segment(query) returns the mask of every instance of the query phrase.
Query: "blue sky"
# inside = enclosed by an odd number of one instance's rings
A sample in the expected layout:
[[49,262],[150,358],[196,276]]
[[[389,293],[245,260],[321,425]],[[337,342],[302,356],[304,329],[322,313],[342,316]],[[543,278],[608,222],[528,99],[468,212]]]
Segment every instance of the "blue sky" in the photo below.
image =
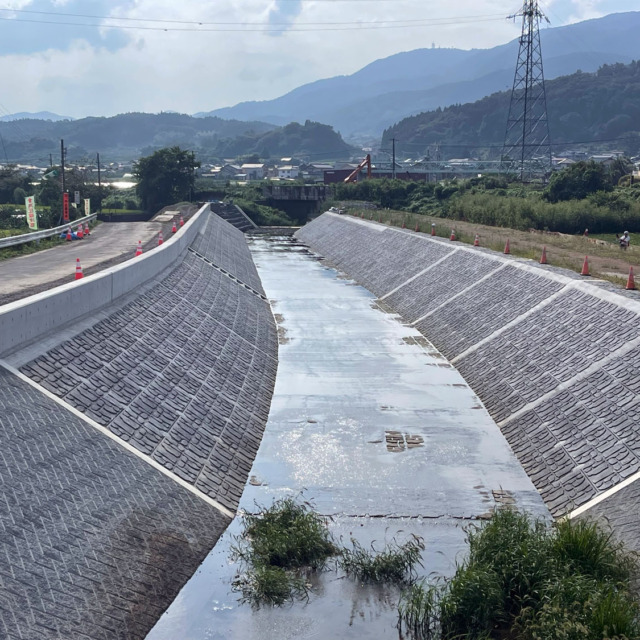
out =
[[[367,0],[113,0],[0,0],[0,59],[0,81],[5,89],[0,97],[0,115],[13,112],[46,110],[78,117],[89,115],[111,115],[122,112],[174,110],[189,113],[206,111],[242,101],[272,99],[304,83],[330,76],[353,73],[372,61],[402,51],[431,46],[467,48],[493,47],[518,37],[520,25],[503,19],[518,10],[523,2],[514,0]],[[612,13],[639,9],[633,0],[544,0],[541,6],[555,26]],[[384,26],[378,30],[361,27]]]
[[46,0],[34,0],[30,2],[0,2],[0,7],[19,8],[21,12],[0,11],[0,56],[8,54],[26,54],[53,49],[64,51],[69,50],[71,42],[79,37],[84,39],[94,47],[113,52],[127,45],[132,35],[123,30],[109,30],[102,33],[99,27],[79,26],[72,26],[63,23],[72,22],[87,25],[100,24],[99,20],[52,15],[48,12],[56,12],[72,14],[108,15],[115,4],[123,7],[135,5],[133,1],[125,2],[113,2],[113,0],[73,0],[63,3]]

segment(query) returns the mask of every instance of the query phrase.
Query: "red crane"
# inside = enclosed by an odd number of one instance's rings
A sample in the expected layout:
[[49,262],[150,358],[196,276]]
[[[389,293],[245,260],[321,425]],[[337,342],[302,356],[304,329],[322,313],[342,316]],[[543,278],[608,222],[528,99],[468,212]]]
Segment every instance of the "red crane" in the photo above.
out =
[[354,171],[345,178],[343,182],[348,183],[356,182],[359,174],[362,169],[366,166],[367,168],[367,178],[371,178],[372,175],[371,170],[371,161],[370,154],[367,154],[363,160]]

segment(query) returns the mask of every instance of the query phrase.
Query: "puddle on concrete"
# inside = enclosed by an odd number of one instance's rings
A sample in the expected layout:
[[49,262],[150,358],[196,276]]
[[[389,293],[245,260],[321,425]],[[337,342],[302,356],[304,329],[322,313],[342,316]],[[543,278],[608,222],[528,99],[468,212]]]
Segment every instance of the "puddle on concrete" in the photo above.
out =
[[[267,296],[276,300],[288,341],[280,346],[278,373],[269,421],[239,507],[249,512],[285,496],[301,494],[321,513],[331,517],[330,531],[347,546],[352,536],[367,548],[374,540],[377,548],[393,538],[400,542],[412,534],[425,538],[422,576],[451,575],[465,552],[465,527],[488,517],[495,506],[508,500],[536,515],[548,516],[544,505],[496,426],[462,378],[414,328],[403,325],[396,314],[379,313],[374,296],[315,260],[292,239],[254,238],[250,243]],[[230,585],[238,567],[229,561],[229,548],[240,527],[237,518],[149,635],[148,640],[281,640],[291,638],[397,639],[397,590],[363,586],[331,569],[314,577],[311,601],[280,608],[255,609],[240,604]],[[387,434],[395,434],[405,449],[389,452]]]

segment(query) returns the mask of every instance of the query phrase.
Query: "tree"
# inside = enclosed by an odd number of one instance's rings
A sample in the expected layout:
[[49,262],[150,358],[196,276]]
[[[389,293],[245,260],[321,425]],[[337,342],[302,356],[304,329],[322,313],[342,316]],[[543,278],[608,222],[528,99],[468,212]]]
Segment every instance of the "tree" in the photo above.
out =
[[147,211],[156,211],[166,206],[184,200],[190,199],[190,194],[194,186],[195,178],[195,169],[200,166],[200,162],[196,161],[192,152],[175,147],[160,149],[149,156],[143,157],[134,165],[134,173],[138,181],[136,191],[141,200],[142,207]]
[[0,203],[10,204],[15,202],[15,193],[17,189],[22,189],[27,193],[32,193],[29,177],[21,172],[15,165],[8,165],[0,169]]
[[545,194],[546,199],[552,202],[564,201],[574,199],[584,199],[587,195],[600,191],[610,191],[612,187],[607,170],[603,164],[592,161],[586,162],[582,161],[576,163],[553,174]]

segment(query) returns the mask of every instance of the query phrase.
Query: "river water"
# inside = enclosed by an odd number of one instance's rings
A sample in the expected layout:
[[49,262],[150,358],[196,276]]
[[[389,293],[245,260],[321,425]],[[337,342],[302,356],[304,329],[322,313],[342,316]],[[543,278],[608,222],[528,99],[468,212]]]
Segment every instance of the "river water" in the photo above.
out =
[[[413,533],[425,539],[421,575],[432,579],[452,574],[465,553],[465,527],[478,523],[498,504],[511,503],[537,516],[548,517],[545,506],[490,416],[457,371],[417,331],[378,307],[372,294],[328,266],[292,238],[253,237],[249,245],[280,330],[279,367],[269,421],[239,508],[253,512],[281,497],[300,494],[320,512],[331,517],[330,530],[347,547],[351,538],[378,549],[392,540],[402,543]],[[256,608],[240,603],[230,584],[239,567],[229,560],[230,546],[241,527],[237,518],[148,636],[148,640],[281,640],[297,638],[400,638],[396,627],[398,590],[362,585],[341,573],[330,563],[326,571],[312,577],[311,600],[277,608]]]

